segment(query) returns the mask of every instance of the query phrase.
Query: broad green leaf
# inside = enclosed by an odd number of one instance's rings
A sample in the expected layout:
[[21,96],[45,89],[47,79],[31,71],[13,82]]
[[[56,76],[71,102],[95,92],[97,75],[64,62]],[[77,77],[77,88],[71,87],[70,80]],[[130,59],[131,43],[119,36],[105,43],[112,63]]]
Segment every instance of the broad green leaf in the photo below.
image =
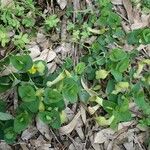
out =
[[79,86],[77,82],[72,78],[65,78],[63,83],[64,85],[62,90],[63,96],[66,100],[72,103],[76,102],[78,98]]
[[79,92],[79,97],[80,101],[85,102],[83,103],[87,103],[90,97],[89,93],[85,90],[83,89],[82,88]]
[[115,81],[113,79],[109,79],[107,85],[106,89],[106,93],[109,94],[114,90],[115,86]]
[[0,110],[1,112],[5,112],[6,110],[6,102],[0,99]]
[[38,112],[39,106],[39,104],[40,102],[38,98],[34,101],[28,102],[26,102],[22,103],[22,106],[23,104],[26,109],[25,110],[29,111],[33,113],[34,113]]
[[133,94],[135,103],[136,103],[139,108],[142,109],[142,110],[145,114],[150,115],[150,104],[146,101],[144,92],[143,91],[139,89],[139,91],[138,92]]
[[81,74],[84,72],[86,66],[84,62],[80,62],[80,64],[79,62],[75,68],[75,72],[80,75]]
[[127,54],[124,50],[120,49],[113,49],[110,53],[109,57],[111,61],[115,62],[125,59],[127,56]]
[[44,94],[44,101],[47,105],[48,104],[56,103],[62,100],[63,98],[61,94],[56,90],[50,89],[52,88],[46,88]]
[[12,80],[11,76],[7,75],[9,76],[4,76],[0,77],[0,93],[2,93],[11,88],[13,80],[12,82]]
[[33,87],[33,86],[27,84],[19,86],[18,91],[20,98],[21,96],[22,101],[27,102],[35,101],[37,98],[36,97],[36,93],[34,88]]
[[17,136],[15,132],[14,131],[13,127],[10,127],[4,130],[4,140],[9,144],[11,144],[15,142]]
[[123,77],[122,78],[122,73],[121,73],[116,70],[112,69],[111,72],[111,73],[114,77],[117,82],[121,81]]
[[23,112],[25,113],[22,113],[16,116],[15,120],[14,121],[14,129],[16,133],[19,133],[27,128],[30,122],[31,118],[27,112]]
[[12,115],[8,113],[0,112],[0,120],[3,121],[9,120],[13,119],[13,116]]
[[52,111],[47,111],[41,112],[38,114],[40,119],[44,122],[48,124],[53,128],[57,129],[60,128],[61,124],[60,116],[58,111],[54,110],[50,110]]
[[42,111],[44,112],[39,112],[38,116],[39,116],[40,119],[45,123],[49,124],[53,121],[51,116],[51,112],[47,111]]
[[31,57],[28,55],[22,55],[20,56],[12,56],[10,57],[10,61],[15,68],[20,71],[26,72],[32,67],[33,63]]
[[117,63],[116,69],[117,71],[122,73],[122,72],[126,71],[129,66],[129,58],[127,57],[128,58],[124,59]]

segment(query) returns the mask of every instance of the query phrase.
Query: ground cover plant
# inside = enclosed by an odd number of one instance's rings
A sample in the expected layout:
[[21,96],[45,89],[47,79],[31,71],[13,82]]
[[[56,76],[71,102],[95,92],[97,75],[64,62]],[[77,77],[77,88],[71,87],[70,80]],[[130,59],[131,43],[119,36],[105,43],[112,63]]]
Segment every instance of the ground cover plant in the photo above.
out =
[[[149,55],[146,48],[150,43],[150,29],[148,25],[145,25],[140,28],[136,28],[131,25],[132,30],[125,31],[123,24],[123,20],[127,20],[120,14],[114,5],[114,2],[109,0],[96,0],[90,3],[85,7],[86,2],[81,2],[83,9],[78,9],[71,3],[65,3],[58,1],[51,2],[30,0],[24,1],[15,0],[9,2],[1,1],[0,12],[0,43],[1,47],[0,52],[0,69],[1,73],[0,78],[0,139],[11,145],[19,141],[23,132],[28,129],[32,124],[34,127],[38,119],[51,130],[57,132],[68,123],[66,109],[76,105],[76,112],[79,111],[78,106],[85,108],[85,112],[92,121],[91,126],[97,125],[101,128],[109,128],[116,132],[119,125],[124,122],[130,122],[135,121],[134,126],[139,126],[139,128],[149,129],[150,125],[150,96],[149,92],[150,88],[150,62]],[[62,54],[47,53],[40,57],[34,58],[31,51],[32,42],[40,47],[39,55],[46,49],[56,49],[57,52],[59,46],[62,50]],[[133,0],[131,4],[135,5],[137,2],[144,13],[148,15],[149,5],[149,1],[142,2]],[[42,41],[38,42],[39,30],[42,31],[41,35],[48,39],[49,46]],[[53,61],[53,55],[57,58],[54,72],[49,68],[49,64]],[[72,52],[65,51],[67,43],[71,45]],[[147,138],[144,144],[145,148],[149,146],[149,138]],[[13,95],[10,99],[10,95],[9,91],[13,91]],[[17,99],[17,104],[14,105],[15,99]],[[61,13],[58,7],[63,9]],[[129,19],[128,9],[126,9]],[[57,137],[55,137],[57,142],[59,143]],[[144,48],[139,50],[142,45]],[[130,46],[133,50],[129,50]],[[76,127],[72,127],[72,131]],[[125,45],[129,46],[126,49]],[[33,53],[36,53],[36,48]],[[65,28],[61,26],[66,25]],[[56,143],[54,142],[54,149]],[[146,54],[141,53],[144,51]],[[124,7],[126,8],[125,2]]]

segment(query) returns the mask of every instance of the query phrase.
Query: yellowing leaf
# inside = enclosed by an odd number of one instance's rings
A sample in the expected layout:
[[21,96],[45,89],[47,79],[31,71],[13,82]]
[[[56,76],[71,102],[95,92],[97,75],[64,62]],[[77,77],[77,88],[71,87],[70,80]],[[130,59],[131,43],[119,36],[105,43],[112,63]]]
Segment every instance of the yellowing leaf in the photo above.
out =
[[109,73],[109,72],[103,69],[102,70],[96,71],[96,79],[105,79]]
[[120,82],[115,85],[115,90],[111,93],[116,94],[120,93],[118,92],[123,92],[127,90],[128,90],[129,86],[129,83],[127,82]]

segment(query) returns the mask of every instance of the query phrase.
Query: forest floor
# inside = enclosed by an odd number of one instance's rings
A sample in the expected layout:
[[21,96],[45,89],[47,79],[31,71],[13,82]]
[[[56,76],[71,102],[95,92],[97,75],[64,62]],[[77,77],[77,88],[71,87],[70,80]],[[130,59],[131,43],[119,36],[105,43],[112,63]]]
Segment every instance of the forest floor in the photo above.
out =
[[[0,21],[0,100],[0,130],[0,150],[150,150],[150,132],[149,128],[150,124],[150,71],[150,0],[47,0],[28,0],[24,1],[18,0],[1,0]],[[61,103],[56,103],[55,108],[51,107],[48,100],[43,100],[41,95],[41,100],[37,111],[33,111],[36,104],[26,102],[30,99],[25,100],[19,89],[27,82],[35,86],[35,89],[43,89],[49,87],[55,89],[48,96],[49,99],[55,99],[62,95],[52,96],[56,91],[62,93],[65,103],[64,109]],[[25,55],[29,55],[33,62],[40,60],[44,61],[47,68],[47,74],[44,76],[33,76],[35,70],[38,65],[29,69],[30,59],[25,63],[28,70],[26,73],[24,67],[17,65],[24,59]],[[60,126],[57,130],[59,122],[53,120],[49,123],[48,118],[41,120],[36,116],[36,113],[42,115],[53,110],[60,111],[61,117]],[[27,112],[29,119],[32,115],[32,119],[26,124],[20,125],[17,121],[19,115]],[[54,81],[61,73],[74,79],[68,80],[60,81],[55,85]],[[4,105],[6,105],[6,112],[12,115],[5,118],[2,115]],[[11,79],[8,84],[4,84],[6,78],[11,75]],[[25,79],[28,75],[30,80]],[[21,55],[20,59],[15,57]],[[19,99],[24,99],[22,103]],[[34,90],[30,91],[33,95]],[[6,59],[10,59],[9,63]]]

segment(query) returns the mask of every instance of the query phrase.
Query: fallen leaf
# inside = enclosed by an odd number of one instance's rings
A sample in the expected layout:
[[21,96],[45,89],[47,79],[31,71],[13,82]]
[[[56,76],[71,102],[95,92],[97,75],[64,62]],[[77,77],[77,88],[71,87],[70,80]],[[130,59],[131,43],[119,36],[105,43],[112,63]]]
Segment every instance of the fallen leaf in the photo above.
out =
[[31,58],[33,59],[40,55],[41,54],[40,49],[38,45],[34,45],[29,48],[28,49],[28,50],[30,53]]
[[0,150],[12,150],[12,149],[8,144],[4,142],[0,142]]
[[27,147],[27,143],[24,143],[22,142],[21,141],[20,146],[22,149],[23,150],[29,150]]
[[1,5],[1,8],[3,8],[7,6],[7,7],[11,7],[14,6],[14,1],[12,0],[2,0],[0,1]]
[[96,132],[94,139],[94,143],[98,143],[101,144],[110,139],[112,139],[112,137],[115,132],[111,129],[107,128],[107,129],[100,130],[97,134]]
[[80,138],[80,139],[84,140],[85,138],[82,128],[83,127],[83,123],[80,117],[78,120],[78,123],[76,127],[75,128],[75,129],[78,134]]
[[39,117],[37,117],[36,120],[36,126],[40,133],[44,136],[46,136],[44,137],[50,141],[52,140],[52,136],[50,134],[49,130],[49,126],[39,119]]
[[48,63],[47,65],[49,72],[49,73],[53,73],[56,69],[57,66],[55,62],[50,62],[52,63]]
[[130,0],[123,0],[123,4],[126,10],[128,18],[131,24],[132,22],[133,24],[133,15],[132,4]]
[[78,120],[81,115],[80,110],[75,116],[71,122],[67,125],[60,128],[59,130],[62,135],[63,135],[71,133],[76,126],[78,122]]
[[42,51],[40,56],[34,59],[35,60],[43,60],[47,62],[49,62],[55,59],[56,55],[57,54],[53,51],[48,49],[46,49]]
[[123,4],[123,0],[111,0],[111,3],[115,5],[122,5]]
[[62,10],[66,7],[67,3],[67,0],[57,0],[57,2]]
[[85,125],[86,122],[86,111],[82,105],[80,106],[81,116],[82,120]]
[[29,127],[29,128],[24,131],[23,132],[21,136],[22,140],[28,140],[32,137],[38,132],[37,128],[36,128],[32,126]]
[[92,146],[94,149],[95,150],[101,150],[100,144],[96,143],[94,143],[94,136],[92,134],[89,138],[90,141]]

